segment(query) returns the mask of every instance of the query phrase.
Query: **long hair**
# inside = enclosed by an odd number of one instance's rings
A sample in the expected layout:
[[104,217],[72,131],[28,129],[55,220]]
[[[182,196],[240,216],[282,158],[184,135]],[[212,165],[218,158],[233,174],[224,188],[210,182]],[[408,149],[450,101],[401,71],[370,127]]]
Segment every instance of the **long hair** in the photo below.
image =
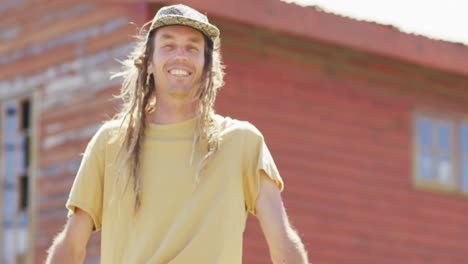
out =
[[[134,208],[136,212],[140,206],[141,200],[141,186],[140,157],[147,124],[147,115],[154,111],[157,106],[157,99],[155,95],[155,82],[153,74],[148,75],[147,69],[154,52],[154,37],[156,30],[151,31],[148,35],[144,29],[150,22],[148,22],[141,29],[134,49],[122,63],[123,70],[112,75],[112,78],[123,77],[121,92],[116,97],[122,99],[123,106],[120,112],[115,115],[113,119],[118,119],[121,123],[118,135],[123,141],[119,148],[116,158],[124,153],[116,178],[116,184],[124,174],[128,174],[124,192],[127,190],[128,184],[132,182],[135,199]],[[219,148],[220,134],[215,118],[214,105],[218,89],[224,85],[224,67],[221,60],[219,37],[214,42],[203,34],[205,41],[204,56],[205,62],[202,77],[202,84],[195,95],[199,102],[197,122],[192,145],[191,163],[197,161],[194,183],[196,188],[207,164]],[[201,142],[206,142],[206,149],[201,149]],[[123,173],[125,168],[127,173]]]

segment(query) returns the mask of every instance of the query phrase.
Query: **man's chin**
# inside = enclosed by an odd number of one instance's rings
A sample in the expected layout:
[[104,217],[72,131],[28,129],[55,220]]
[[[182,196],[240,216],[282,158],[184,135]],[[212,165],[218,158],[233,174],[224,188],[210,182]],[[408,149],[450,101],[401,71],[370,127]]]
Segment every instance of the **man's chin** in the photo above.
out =
[[176,98],[190,98],[194,96],[195,90],[190,87],[175,87],[177,88],[170,89],[169,94],[171,97]]

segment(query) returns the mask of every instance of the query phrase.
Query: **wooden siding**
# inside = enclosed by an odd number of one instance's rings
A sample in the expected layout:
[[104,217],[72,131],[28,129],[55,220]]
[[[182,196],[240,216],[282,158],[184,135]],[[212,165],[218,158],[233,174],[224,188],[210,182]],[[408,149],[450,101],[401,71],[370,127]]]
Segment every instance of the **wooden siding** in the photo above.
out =
[[[428,109],[450,114],[468,115],[468,79],[461,76],[446,74],[430,69],[387,59],[329,44],[309,41],[248,26],[218,21],[223,36],[223,53],[227,68],[226,87],[220,91],[217,102],[217,112],[253,122],[263,133],[285,181],[284,200],[293,224],[300,233],[314,263],[458,263],[468,262],[467,233],[463,225],[468,221],[466,196],[429,192],[417,189],[412,181],[412,142],[413,112],[418,109]],[[245,233],[244,263],[269,263],[268,250],[257,221],[251,217]]]

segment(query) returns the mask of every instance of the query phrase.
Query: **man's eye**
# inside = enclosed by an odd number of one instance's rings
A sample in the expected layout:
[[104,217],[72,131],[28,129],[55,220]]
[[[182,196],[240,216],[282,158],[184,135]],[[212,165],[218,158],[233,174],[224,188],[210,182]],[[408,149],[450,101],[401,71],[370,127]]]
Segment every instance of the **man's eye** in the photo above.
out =
[[189,51],[196,52],[199,50],[197,47],[193,46],[189,46],[188,49]]
[[174,46],[173,44],[165,44],[167,45],[163,45],[163,49],[168,50],[172,49]]

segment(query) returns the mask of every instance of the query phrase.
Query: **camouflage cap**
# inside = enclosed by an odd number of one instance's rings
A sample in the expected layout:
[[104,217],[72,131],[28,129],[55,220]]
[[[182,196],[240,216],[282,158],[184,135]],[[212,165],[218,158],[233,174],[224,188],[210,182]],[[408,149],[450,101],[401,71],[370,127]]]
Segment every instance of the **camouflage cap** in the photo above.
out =
[[193,28],[199,31],[209,38],[214,41],[218,38],[220,33],[217,27],[209,23],[207,16],[204,15],[192,8],[182,4],[174,5],[163,7],[158,11],[153,19],[151,26],[148,33],[149,34],[154,30],[161,27],[173,25],[179,25],[188,26]]

